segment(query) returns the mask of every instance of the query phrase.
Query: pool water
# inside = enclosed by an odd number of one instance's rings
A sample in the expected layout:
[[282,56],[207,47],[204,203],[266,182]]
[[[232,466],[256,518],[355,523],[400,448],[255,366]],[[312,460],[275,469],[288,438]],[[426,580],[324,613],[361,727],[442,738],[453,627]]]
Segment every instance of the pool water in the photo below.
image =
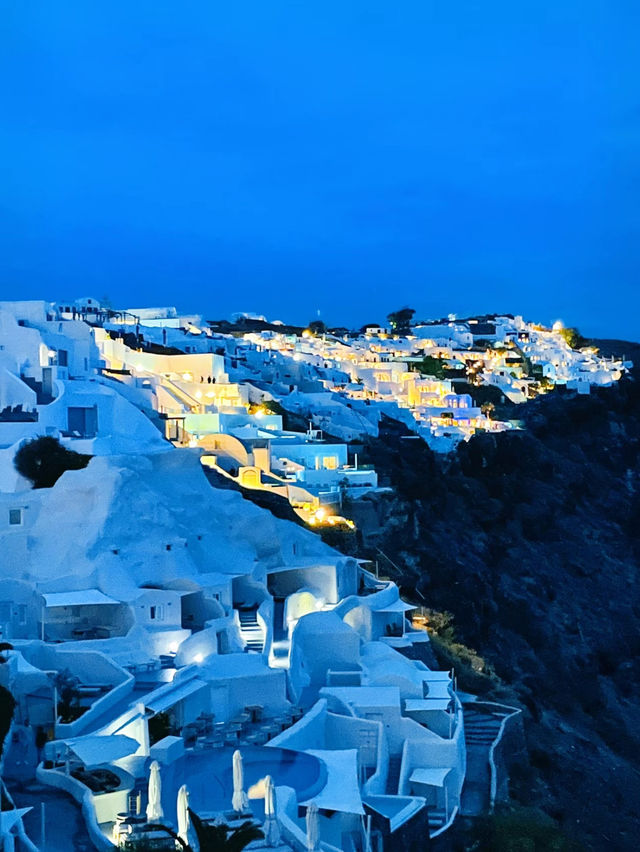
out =
[[[190,807],[197,813],[230,810],[233,791],[232,758],[235,748],[225,748],[199,751],[186,754],[170,765],[161,767],[162,795],[162,805],[167,819],[175,820],[177,795],[180,786],[186,783],[190,796]],[[247,746],[240,749],[243,759],[245,793],[267,775],[271,775],[275,786],[289,786],[295,790],[298,802],[315,797],[326,784],[326,767],[320,759],[312,755],[274,747]],[[264,799],[249,799],[251,809],[257,817],[262,818],[264,814]]]

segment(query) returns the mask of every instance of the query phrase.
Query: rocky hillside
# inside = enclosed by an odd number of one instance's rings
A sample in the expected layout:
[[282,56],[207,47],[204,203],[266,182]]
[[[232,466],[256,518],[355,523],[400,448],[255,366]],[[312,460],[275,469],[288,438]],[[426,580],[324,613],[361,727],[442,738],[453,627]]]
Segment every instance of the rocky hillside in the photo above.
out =
[[[583,849],[637,850],[640,813],[640,481],[640,371],[614,388],[596,390],[589,396],[555,392],[517,409],[526,431],[476,437],[449,458],[436,457],[423,442],[410,438],[396,422],[385,421],[380,437],[362,448],[395,492],[355,503],[352,510],[361,530],[360,555],[379,557],[381,567],[399,581],[406,596],[432,608],[453,614],[457,640],[476,650],[505,686],[496,686],[495,680],[479,678],[475,686],[516,701],[524,708],[529,760],[512,778],[511,790],[514,800],[544,809]],[[610,347],[640,363],[640,346],[614,344]],[[397,565],[395,569],[379,553],[378,548]]]

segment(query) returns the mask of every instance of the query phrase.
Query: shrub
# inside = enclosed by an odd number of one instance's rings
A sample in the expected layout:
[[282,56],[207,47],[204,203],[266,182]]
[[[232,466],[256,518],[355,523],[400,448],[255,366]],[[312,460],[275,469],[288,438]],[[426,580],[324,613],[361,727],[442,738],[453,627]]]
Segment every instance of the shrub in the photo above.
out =
[[494,852],[573,852],[579,848],[568,838],[563,833],[553,819],[538,809],[521,807],[517,808],[504,808],[491,815],[477,820],[473,828],[473,842],[469,848]]
[[16,703],[12,694],[4,687],[0,685],[0,757],[2,754],[5,738],[9,731]]
[[14,468],[25,478],[32,482],[34,488],[47,488],[53,486],[65,471],[85,468],[92,456],[72,451],[63,446],[58,439],[48,436],[40,436],[23,444],[16,453],[14,460]]
[[444,379],[446,376],[446,372],[444,364],[442,360],[430,355],[426,355],[422,360],[422,361],[416,364],[416,368],[422,375],[431,376],[437,379]]
[[577,328],[564,328],[559,332],[571,349],[579,349],[586,345],[587,341],[580,333]]
[[447,669],[454,669],[457,677],[459,687],[464,691],[479,694],[486,693],[496,686],[499,682],[491,666],[474,650],[457,641],[453,624],[453,615],[448,612],[440,612],[428,609],[425,613],[427,618],[427,630],[430,636],[431,647],[439,665]]

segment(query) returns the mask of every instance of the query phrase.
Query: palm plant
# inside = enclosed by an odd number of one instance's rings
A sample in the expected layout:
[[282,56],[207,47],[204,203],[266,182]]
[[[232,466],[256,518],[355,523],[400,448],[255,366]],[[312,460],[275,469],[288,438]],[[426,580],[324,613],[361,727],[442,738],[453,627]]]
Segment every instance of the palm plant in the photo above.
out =
[[201,852],[242,852],[251,842],[265,838],[263,833],[252,821],[246,821],[233,830],[226,824],[210,825],[205,823],[190,809],[190,818],[196,834]]
[[[242,852],[251,842],[265,838],[263,833],[252,821],[247,821],[234,829],[225,824],[211,825],[204,822],[190,808],[189,813],[190,819],[197,837],[200,852]],[[193,852],[192,847],[187,843],[169,826],[162,824],[154,824],[154,829],[166,832],[179,846],[182,852]],[[139,852],[145,847],[139,843],[135,848]]]

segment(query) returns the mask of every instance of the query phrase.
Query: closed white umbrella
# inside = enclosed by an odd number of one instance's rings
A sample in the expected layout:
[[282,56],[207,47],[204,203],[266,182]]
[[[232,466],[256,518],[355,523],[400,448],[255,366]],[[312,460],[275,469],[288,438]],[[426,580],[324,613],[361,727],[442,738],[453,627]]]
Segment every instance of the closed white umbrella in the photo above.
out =
[[307,849],[311,852],[315,852],[318,848],[319,838],[319,827],[318,808],[315,802],[311,802],[308,806],[306,812]]
[[239,750],[235,750],[233,756],[233,789],[232,806],[234,811],[241,813],[245,811],[248,807],[248,798],[244,790],[243,765],[242,756]]
[[164,817],[161,801],[161,786],[160,767],[157,761],[154,760],[151,765],[150,770],[148,788],[148,802],[146,810],[146,814],[148,822],[160,822]]
[[280,841],[280,832],[275,813],[275,794],[273,782],[271,776],[267,775],[265,779],[265,821],[263,829],[267,846],[272,847],[279,845]]
[[190,822],[189,817],[189,793],[186,785],[182,785],[178,791],[177,802],[177,817],[178,835],[188,845],[188,831]]

